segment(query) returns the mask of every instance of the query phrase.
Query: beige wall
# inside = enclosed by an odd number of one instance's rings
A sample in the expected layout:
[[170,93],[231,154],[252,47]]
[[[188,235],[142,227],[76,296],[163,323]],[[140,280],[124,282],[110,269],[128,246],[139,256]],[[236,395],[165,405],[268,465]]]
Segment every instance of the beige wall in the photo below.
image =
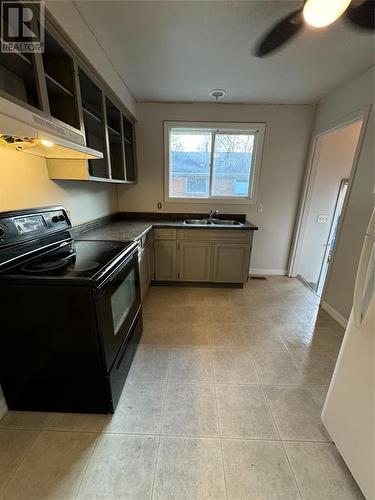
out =
[[374,66],[370,70],[328,95],[319,105],[316,118],[316,129],[324,129],[339,121],[343,121],[359,112],[361,108],[372,105],[371,111],[351,188],[342,224],[342,229],[338,239],[335,257],[328,276],[323,301],[347,320],[349,317],[352,305],[355,280],[363,239],[374,203],[374,131]]
[[[205,104],[144,103],[138,105],[137,142],[138,162],[138,185],[119,186],[119,206],[121,211],[157,211],[157,202],[163,202],[163,212],[207,212],[214,207],[225,213],[246,213],[248,220],[258,225],[260,230],[255,233],[251,268],[261,272],[284,272],[287,266],[290,245],[305,162],[305,158],[312,127],[314,112],[314,106],[301,106]],[[211,204],[187,203],[164,203],[163,186],[163,120],[237,122],[266,122],[266,131],[263,156],[258,189],[257,204],[264,204],[264,213],[258,213],[255,205],[240,205],[222,204],[215,202]]]
[[45,159],[25,153],[2,149],[0,151],[0,211],[33,207],[46,205],[61,204],[71,211],[73,226],[104,216],[118,211],[116,187],[103,183],[66,181],[54,181],[49,178]]
[[[306,210],[306,222],[301,247],[299,251],[300,257],[296,267],[298,273],[309,283],[317,283],[319,278],[321,268],[339,191],[342,179],[349,178],[361,128],[361,121],[349,125],[320,136],[317,140],[310,182],[312,191],[308,195],[308,206]],[[317,217],[321,214],[329,215],[329,222],[322,224],[317,222]]]

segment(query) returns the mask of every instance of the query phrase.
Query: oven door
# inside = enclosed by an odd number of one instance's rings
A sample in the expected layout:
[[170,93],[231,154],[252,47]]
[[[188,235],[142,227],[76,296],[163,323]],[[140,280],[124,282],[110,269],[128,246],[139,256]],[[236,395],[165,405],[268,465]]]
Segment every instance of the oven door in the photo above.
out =
[[119,350],[129,333],[132,325],[141,306],[137,250],[134,250],[132,254],[126,258],[125,262],[120,265],[99,287],[97,298],[100,328],[104,347],[105,358],[107,370],[109,371],[116,357]]

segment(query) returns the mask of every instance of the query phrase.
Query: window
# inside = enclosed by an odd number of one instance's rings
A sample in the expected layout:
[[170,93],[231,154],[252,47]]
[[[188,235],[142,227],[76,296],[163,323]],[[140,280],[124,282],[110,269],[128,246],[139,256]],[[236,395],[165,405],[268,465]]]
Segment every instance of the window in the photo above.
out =
[[193,123],[165,122],[165,195],[166,201],[194,201],[205,202],[215,199],[232,203],[255,203],[256,186],[259,173],[261,153],[265,128],[265,124],[241,124]]

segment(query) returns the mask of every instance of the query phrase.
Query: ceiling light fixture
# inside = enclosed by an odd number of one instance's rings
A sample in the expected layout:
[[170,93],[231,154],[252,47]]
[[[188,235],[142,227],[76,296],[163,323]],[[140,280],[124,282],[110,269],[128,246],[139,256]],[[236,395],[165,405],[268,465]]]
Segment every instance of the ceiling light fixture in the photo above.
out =
[[327,26],[332,23],[341,16],[350,4],[351,0],[307,0],[303,9],[303,15],[306,22],[313,27],[320,28]]
[[41,144],[46,147],[51,147],[55,144],[51,141],[46,139],[41,139]]
[[225,96],[226,92],[224,89],[213,89],[209,91],[210,98],[211,97],[216,100],[222,99]]

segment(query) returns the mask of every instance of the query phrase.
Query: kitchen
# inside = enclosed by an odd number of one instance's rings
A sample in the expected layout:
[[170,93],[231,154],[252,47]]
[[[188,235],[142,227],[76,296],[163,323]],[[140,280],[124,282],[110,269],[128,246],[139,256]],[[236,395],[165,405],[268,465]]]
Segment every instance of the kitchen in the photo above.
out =
[[[46,2],[45,51],[37,55],[1,54],[1,133],[6,143],[0,151],[1,264],[3,268],[0,295],[4,314],[1,354],[1,383],[9,409],[0,423],[5,477],[0,486],[3,498],[69,498],[73,497],[130,498],[237,498],[362,498],[349,469],[362,488],[369,484],[345,454],[348,470],[319,418],[352,305],[357,266],[373,203],[371,183],[373,160],[373,76],[371,35],[332,25],[334,35],[305,32],[270,58],[250,60],[278,73],[273,61],[316,36],[325,36],[337,58],[343,37],[349,37],[356,57],[334,77],[325,61],[319,89],[311,80],[320,63],[307,72],[303,96],[286,82],[277,90],[253,84],[246,96],[230,87],[219,103],[207,94],[213,85],[180,89],[179,96],[147,58],[161,50],[151,44],[163,32],[177,42],[179,34],[172,30],[173,15],[210,18],[208,2],[174,4],[170,12],[162,2],[113,2],[102,33],[96,26],[105,14],[105,2]],[[321,303],[290,271],[304,189],[312,134],[359,118],[363,120],[341,233]],[[254,37],[289,12],[287,6],[278,6],[274,13],[259,5],[263,26]],[[126,12],[127,41],[137,52],[121,66],[121,17]],[[238,13],[223,5],[210,29],[229,19],[239,24]],[[136,82],[146,67],[156,78]],[[8,140],[15,137],[36,137],[35,143]],[[136,19],[145,36],[140,38],[130,20]],[[235,175],[221,167],[230,157]],[[226,140],[236,138],[235,150],[225,149]],[[253,7],[235,3],[248,17]],[[148,31],[144,28],[154,17],[159,23]],[[9,71],[18,75],[17,83],[9,84]],[[297,465],[309,459],[309,474]],[[259,467],[252,472],[246,464],[256,462]],[[111,45],[110,28],[119,45]],[[273,460],[282,463],[279,473]],[[347,286],[338,285],[342,276]]]

